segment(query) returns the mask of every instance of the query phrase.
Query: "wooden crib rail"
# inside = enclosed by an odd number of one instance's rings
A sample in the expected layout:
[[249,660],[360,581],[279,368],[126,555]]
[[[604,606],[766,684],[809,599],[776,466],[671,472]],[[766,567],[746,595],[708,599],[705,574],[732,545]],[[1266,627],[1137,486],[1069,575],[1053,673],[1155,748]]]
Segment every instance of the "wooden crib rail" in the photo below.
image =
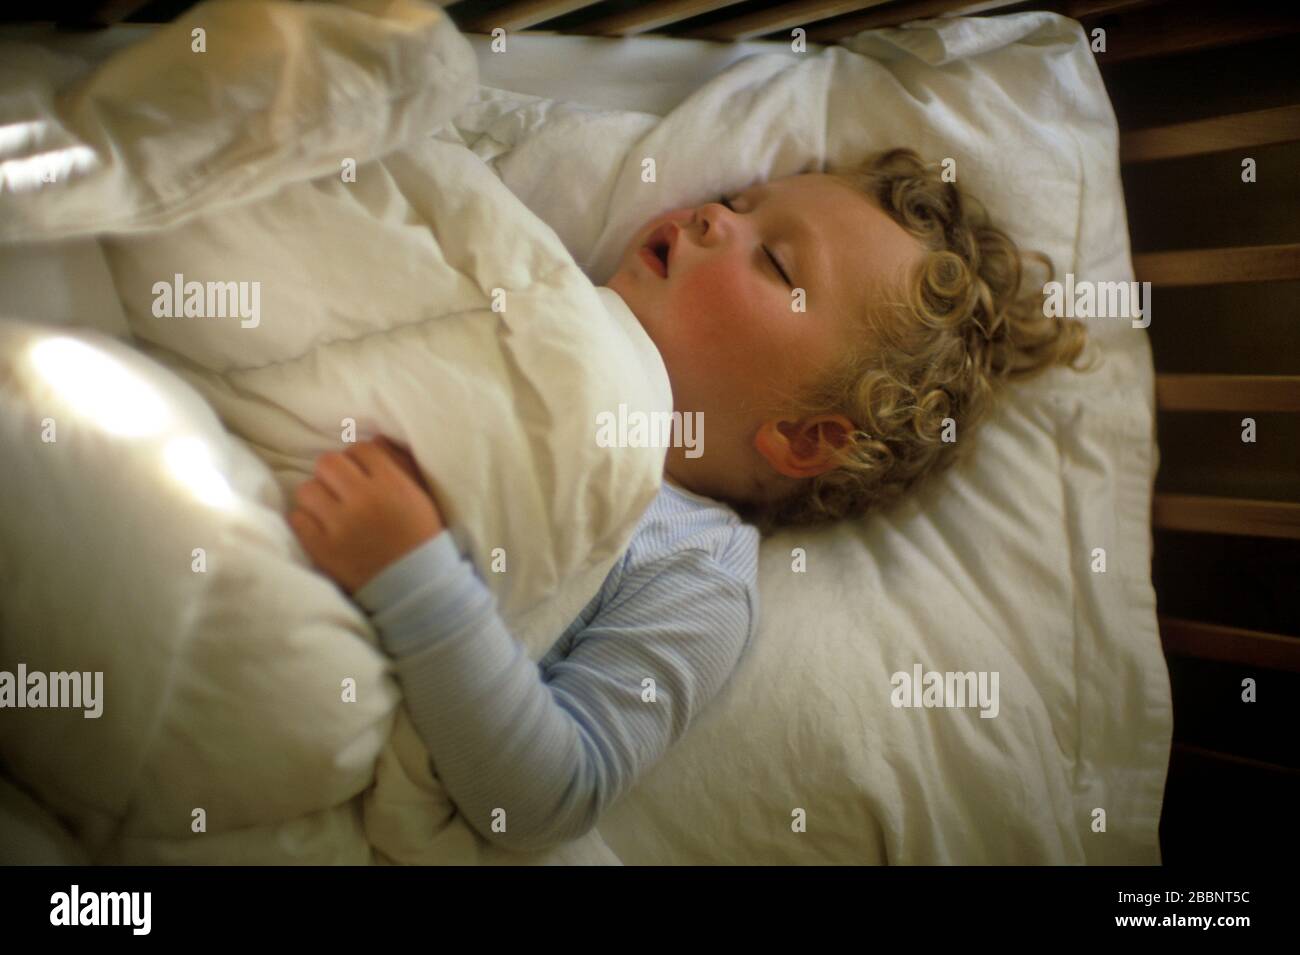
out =
[[[751,8],[755,5],[744,0],[658,0],[604,15],[593,12],[593,17],[565,28],[564,33],[605,36],[632,36],[661,29],[675,36],[733,42],[803,28],[812,42],[832,43],[866,29],[957,13],[996,11],[1001,8],[1024,5],[1024,0],[819,0],[774,3],[698,27],[672,31],[673,25],[735,6]],[[463,1],[453,15],[461,29],[467,32],[488,32],[499,27],[511,31],[525,30],[584,9],[599,6],[591,0],[518,0],[485,12],[465,11],[474,4]],[[1075,17],[1154,3],[1162,0],[1061,0],[1056,4],[1066,15]],[[440,4],[451,8],[458,0]]]
[[1208,285],[1247,282],[1282,281],[1300,279],[1300,243],[1143,253],[1134,255],[1133,260],[1137,279],[1166,287]]
[[[564,32],[583,35],[628,36],[665,29],[674,36],[732,42],[804,28],[811,42],[833,43],[867,29],[897,25],[914,20],[957,14],[984,14],[1004,8],[1025,6],[1024,0],[818,0],[770,3],[754,10],[755,3],[738,0],[657,0],[601,16],[593,11],[593,17],[567,27]],[[487,32],[498,27],[515,31],[527,29],[598,4],[591,2],[567,2],[563,0],[519,0],[483,13],[467,13],[456,21],[467,32]],[[1055,3],[1041,4],[1076,19],[1159,3],[1165,0],[1059,0]],[[671,31],[674,25],[734,6],[744,8],[735,15],[700,26]]]
[[1125,164],[1183,157],[1300,140],[1300,105],[1288,105],[1275,108],[1247,112],[1123,133],[1120,142],[1121,159]]
[[1158,374],[1156,380],[1156,407],[1164,411],[1300,412],[1300,376],[1225,375],[1205,374]]
[[1231,3],[1209,2],[1167,2],[1137,11],[1130,17],[1121,42],[1108,44],[1104,64],[1108,66],[1138,59],[1161,57],[1245,43],[1287,35],[1300,31],[1300,20],[1290,3],[1265,3],[1237,0]]
[[[1126,164],[1206,154],[1229,149],[1300,140],[1300,104],[1129,132],[1121,135],[1121,158]],[[1133,256],[1136,278],[1164,288],[1294,280],[1300,279],[1300,243],[1139,253]],[[1159,374],[1156,381],[1157,407],[1162,411],[1300,412],[1300,376],[1278,375]],[[1300,504],[1187,495],[1156,494],[1153,503],[1153,525],[1160,529],[1300,540]]]
[[[1216,751],[1175,741],[1173,748],[1175,759],[1184,764],[1199,764],[1204,768],[1219,772],[1227,772],[1238,770],[1249,770],[1256,774],[1277,779],[1294,780],[1300,777],[1300,769],[1293,767]],[[1239,773],[1233,772],[1234,777]]]
[[[730,42],[746,40],[772,33],[792,30],[797,27],[806,29],[818,22],[882,5],[882,0],[868,0],[864,2],[836,2],[832,0],[800,0],[778,5],[698,28],[685,31],[681,35],[693,38],[712,39]],[[841,21],[830,28],[836,35],[824,39],[837,40],[856,32],[851,26],[846,28]],[[809,40],[818,41],[812,33],[825,37],[825,30],[810,31]],[[885,15],[897,23],[898,10],[890,10]],[[943,5],[949,8],[962,5],[950,3]]]
[[588,0],[522,0],[497,5],[486,0],[450,0],[442,4],[464,32],[487,33],[499,27],[514,32],[535,29],[548,30],[554,20],[566,35],[632,36],[654,31],[680,37],[733,42],[765,37],[785,40],[796,27],[805,30],[809,42],[831,44],[869,29],[897,26],[915,20],[953,15],[980,16],[1031,9],[1052,11],[1082,22],[1086,30],[1107,25],[1115,14],[1132,18],[1107,49],[1106,63],[1117,63],[1272,37],[1300,30],[1300,19],[1281,5],[1244,0],[1206,10],[1215,0],[1044,0],[788,0],[653,0],[647,3],[610,5]]
[[[1105,24],[1108,16],[1123,12],[1129,19],[1118,43],[1108,44],[1105,63],[1116,63],[1217,47],[1290,34],[1300,30],[1300,20],[1287,4],[1263,3],[1258,0],[1238,0],[1230,5],[1209,0],[1173,2],[1169,0],[1058,0],[1038,3],[974,2],[967,0],[907,0],[903,2],[856,4],[859,9],[871,7],[866,12],[842,16],[808,28],[809,41],[832,43],[866,29],[896,26],[911,20],[951,15],[986,15],[1030,9],[1045,9],[1081,21],[1086,29]],[[786,18],[773,18],[772,31],[790,29]],[[761,23],[745,18],[748,35],[756,35]],[[719,29],[714,38],[731,39],[726,29]],[[800,5],[784,4],[778,10]],[[824,7],[830,4],[807,4]]]
[[461,31],[487,33],[496,28],[502,28],[509,32],[521,31],[545,22],[592,5],[590,0],[520,0],[487,13],[454,18]]
[[[838,18],[832,22],[808,28],[808,38],[814,42],[833,43],[864,30],[896,26],[913,20],[934,18],[950,15],[995,14],[1011,6],[1025,6],[1008,2],[973,3],[969,0],[902,0],[898,2],[858,5],[873,8],[868,11]],[[1163,0],[1059,0],[1055,3],[1032,4],[1032,9],[1049,9],[1074,19],[1080,20],[1128,9],[1147,6]]]
[[1205,533],[1300,540],[1300,503],[1161,493],[1154,494],[1152,513],[1153,526],[1159,529]]
[[583,30],[594,35],[609,36],[634,36],[737,4],[737,0],[658,0],[654,2],[642,4],[633,9],[608,16],[583,24]]
[[1162,615],[1159,619],[1160,632],[1166,652],[1208,660],[1300,672],[1300,641],[1293,637],[1241,628],[1211,624]]

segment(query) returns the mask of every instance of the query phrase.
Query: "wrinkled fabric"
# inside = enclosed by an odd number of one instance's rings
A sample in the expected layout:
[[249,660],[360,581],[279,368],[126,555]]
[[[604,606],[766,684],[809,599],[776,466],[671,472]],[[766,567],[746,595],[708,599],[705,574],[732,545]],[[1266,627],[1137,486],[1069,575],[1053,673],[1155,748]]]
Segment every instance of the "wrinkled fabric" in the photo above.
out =
[[[16,165],[18,186],[0,193],[5,241],[96,236],[136,350],[102,335],[12,321],[0,325],[6,446],[18,450],[4,501],[4,665],[105,671],[105,716],[92,722],[31,710],[4,722],[1,750],[9,769],[51,806],[99,863],[490,862],[433,775],[365,616],[308,562],[282,517],[318,455],[380,432],[408,445],[437,495],[451,532],[494,592],[507,624],[537,660],[596,591],[662,481],[663,448],[599,448],[596,415],[619,407],[670,410],[668,378],[653,345],[618,296],[592,285],[556,237],[470,150],[429,136],[474,94],[477,70],[466,41],[439,9],[407,0],[337,6],[236,2],[201,4],[66,87],[50,73],[27,74],[28,96],[7,99],[5,122],[42,130],[4,156],[20,163],[61,151],[90,158],[35,184]],[[159,287],[192,282],[257,287],[257,316],[166,315]],[[617,863],[594,832],[554,853],[569,862]],[[58,442],[39,443],[44,418],[60,423]],[[193,30],[204,29],[206,53],[192,50]],[[546,853],[509,861],[551,861]]]

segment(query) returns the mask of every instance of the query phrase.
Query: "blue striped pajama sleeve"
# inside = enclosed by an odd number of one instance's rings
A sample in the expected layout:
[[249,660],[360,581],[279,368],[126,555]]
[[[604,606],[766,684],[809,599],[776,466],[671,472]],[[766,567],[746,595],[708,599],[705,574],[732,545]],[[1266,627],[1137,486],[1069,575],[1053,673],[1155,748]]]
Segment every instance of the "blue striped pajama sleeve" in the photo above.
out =
[[[641,522],[632,544],[591,603],[539,663],[533,663],[500,619],[494,598],[445,531],[388,567],[354,596],[369,613],[393,661],[412,719],[428,750],[436,772],[466,821],[488,841],[512,850],[538,850],[581,835],[593,827],[606,808],[675,742],[727,681],[754,632],[757,614],[757,533],[721,505],[666,485]],[[504,809],[505,832],[492,832],[493,812]],[[655,701],[645,701],[645,680],[654,680]]]

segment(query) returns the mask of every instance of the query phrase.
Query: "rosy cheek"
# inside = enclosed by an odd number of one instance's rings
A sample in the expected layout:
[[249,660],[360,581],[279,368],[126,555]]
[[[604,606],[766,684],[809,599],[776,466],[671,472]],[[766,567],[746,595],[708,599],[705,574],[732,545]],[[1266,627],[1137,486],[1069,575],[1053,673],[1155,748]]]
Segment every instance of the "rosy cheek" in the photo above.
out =
[[744,266],[731,262],[717,262],[698,266],[682,276],[673,283],[672,295],[674,310],[688,322],[694,338],[698,340],[708,340],[734,337],[743,317],[752,307],[753,283],[745,273]]

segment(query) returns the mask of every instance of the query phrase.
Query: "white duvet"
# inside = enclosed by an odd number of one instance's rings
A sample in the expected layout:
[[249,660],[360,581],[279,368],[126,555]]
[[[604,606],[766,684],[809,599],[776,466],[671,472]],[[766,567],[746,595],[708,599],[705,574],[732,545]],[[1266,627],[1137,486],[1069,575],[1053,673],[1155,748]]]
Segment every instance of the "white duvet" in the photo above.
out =
[[[0,324],[4,441],[10,450],[3,513],[3,669],[104,672],[104,716],[91,722],[51,709],[5,711],[0,744],[8,770],[49,803],[100,862],[479,862],[479,842],[439,788],[364,616],[306,561],[281,515],[318,454],[381,432],[409,445],[440,497],[450,526],[497,596],[502,615],[533,657],[540,658],[601,583],[660,484],[663,449],[598,447],[597,415],[619,408],[671,409],[666,373],[652,344],[617,296],[593,286],[553,234],[468,150],[427,136],[476,92],[476,66],[468,44],[438,9],[410,2],[331,7],[232,2],[202,5],[118,55],[57,99],[35,82],[22,120],[28,154],[7,166],[2,235],[12,241],[110,232],[100,239],[116,294],[136,343],[160,365],[106,337],[66,334],[19,321]],[[595,834],[544,858],[601,863],[612,859]],[[48,184],[29,173],[65,157]],[[191,46],[195,28],[205,30],[206,51]]]

